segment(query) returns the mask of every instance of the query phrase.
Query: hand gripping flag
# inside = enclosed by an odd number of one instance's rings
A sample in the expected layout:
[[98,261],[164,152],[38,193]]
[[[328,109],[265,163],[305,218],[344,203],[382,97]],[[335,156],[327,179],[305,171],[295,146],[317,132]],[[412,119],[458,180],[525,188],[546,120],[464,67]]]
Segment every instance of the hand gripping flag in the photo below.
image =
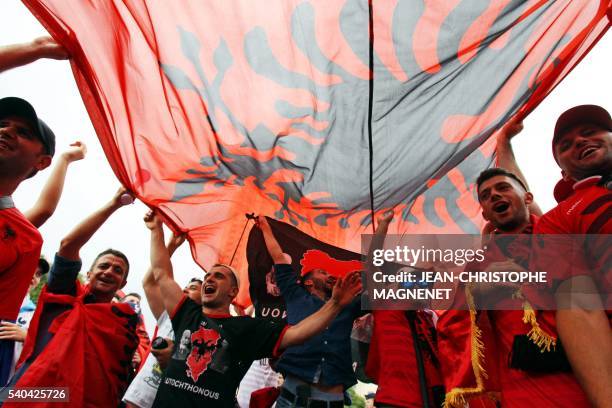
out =
[[[316,238],[350,250],[358,250],[360,233],[372,230],[372,215],[393,207],[397,215],[389,233],[478,232],[481,222],[473,189],[474,178],[493,161],[494,139],[490,138],[510,116],[527,114],[565,77],[610,26],[608,0],[511,1],[434,0],[246,0],[212,1],[94,0],[90,1],[22,0],[71,55],[75,78],[105,153],[118,178],[146,204],[158,208],[172,228],[187,231],[194,257],[202,267],[229,260],[240,235],[243,213],[253,211],[287,221]],[[233,264],[244,273],[242,258]]]

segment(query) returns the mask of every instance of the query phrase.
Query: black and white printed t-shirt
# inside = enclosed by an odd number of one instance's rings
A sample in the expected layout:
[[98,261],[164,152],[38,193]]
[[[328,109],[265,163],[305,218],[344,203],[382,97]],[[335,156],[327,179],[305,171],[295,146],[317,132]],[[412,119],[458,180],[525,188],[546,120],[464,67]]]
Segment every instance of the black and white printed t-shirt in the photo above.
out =
[[175,343],[171,362],[165,371],[153,406],[157,408],[162,407],[179,407],[183,408],[201,406],[213,408],[222,407],[234,407],[236,392],[240,382],[253,361],[274,355],[287,326],[279,320],[245,317],[233,317],[229,315],[204,315],[201,306],[185,296],[170,317],[174,331]]

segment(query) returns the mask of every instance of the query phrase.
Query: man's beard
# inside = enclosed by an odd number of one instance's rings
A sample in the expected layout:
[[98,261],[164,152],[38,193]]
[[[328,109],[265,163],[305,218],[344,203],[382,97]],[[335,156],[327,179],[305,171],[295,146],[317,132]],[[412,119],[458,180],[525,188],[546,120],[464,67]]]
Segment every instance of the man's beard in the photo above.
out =
[[222,302],[218,299],[212,299],[214,300],[206,301],[202,300],[201,305],[204,307],[210,308],[211,309],[216,308],[222,306]]
[[501,224],[495,225],[496,228],[501,231],[510,231],[514,230],[520,226],[523,222],[525,216],[522,214],[517,214],[509,220]]
[[331,297],[333,288],[328,285],[327,281],[315,281],[315,288],[318,290],[323,292],[327,298]]

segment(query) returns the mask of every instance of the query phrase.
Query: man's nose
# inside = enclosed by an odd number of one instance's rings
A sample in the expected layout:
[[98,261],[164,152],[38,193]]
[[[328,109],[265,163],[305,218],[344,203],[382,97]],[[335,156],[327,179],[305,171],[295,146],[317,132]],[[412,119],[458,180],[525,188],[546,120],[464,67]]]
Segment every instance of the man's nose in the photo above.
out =
[[588,142],[588,138],[584,137],[585,136],[578,135],[574,140],[574,144],[577,148],[581,148],[582,147]]
[[14,127],[13,127],[9,125],[8,126],[4,126],[0,127],[0,134],[2,137],[9,138],[15,138],[16,136]]

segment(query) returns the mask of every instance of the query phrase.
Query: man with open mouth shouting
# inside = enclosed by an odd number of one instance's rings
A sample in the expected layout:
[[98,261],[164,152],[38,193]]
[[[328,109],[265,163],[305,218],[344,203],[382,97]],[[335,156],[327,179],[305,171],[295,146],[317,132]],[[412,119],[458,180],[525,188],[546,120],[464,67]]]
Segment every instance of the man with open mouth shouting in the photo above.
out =
[[[201,306],[184,295],[180,287],[172,277],[172,266],[164,246],[162,223],[159,217],[153,213],[145,215],[145,224],[151,231],[151,262],[153,271],[164,299],[164,305],[170,316],[175,336],[175,344],[180,345],[183,339],[185,352],[173,356],[165,372],[154,403],[154,407],[192,407],[204,405],[208,407],[234,407],[236,391],[241,380],[254,360],[278,355],[288,347],[302,343],[324,330],[345,307],[350,304],[361,291],[361,280],[358,273],[353,273],[336,282],[330,299],[315,313],[293,326],[287,326],[280,320],[248,317],[244,316],[232,317],[229,312],[230,304],[238,293],[240,284],[239,278],[231,266],[223,264],[217,264],[210,268],[205,275],[202,287]],[[285,262],[282,256],[274,258],[275,263]]]

